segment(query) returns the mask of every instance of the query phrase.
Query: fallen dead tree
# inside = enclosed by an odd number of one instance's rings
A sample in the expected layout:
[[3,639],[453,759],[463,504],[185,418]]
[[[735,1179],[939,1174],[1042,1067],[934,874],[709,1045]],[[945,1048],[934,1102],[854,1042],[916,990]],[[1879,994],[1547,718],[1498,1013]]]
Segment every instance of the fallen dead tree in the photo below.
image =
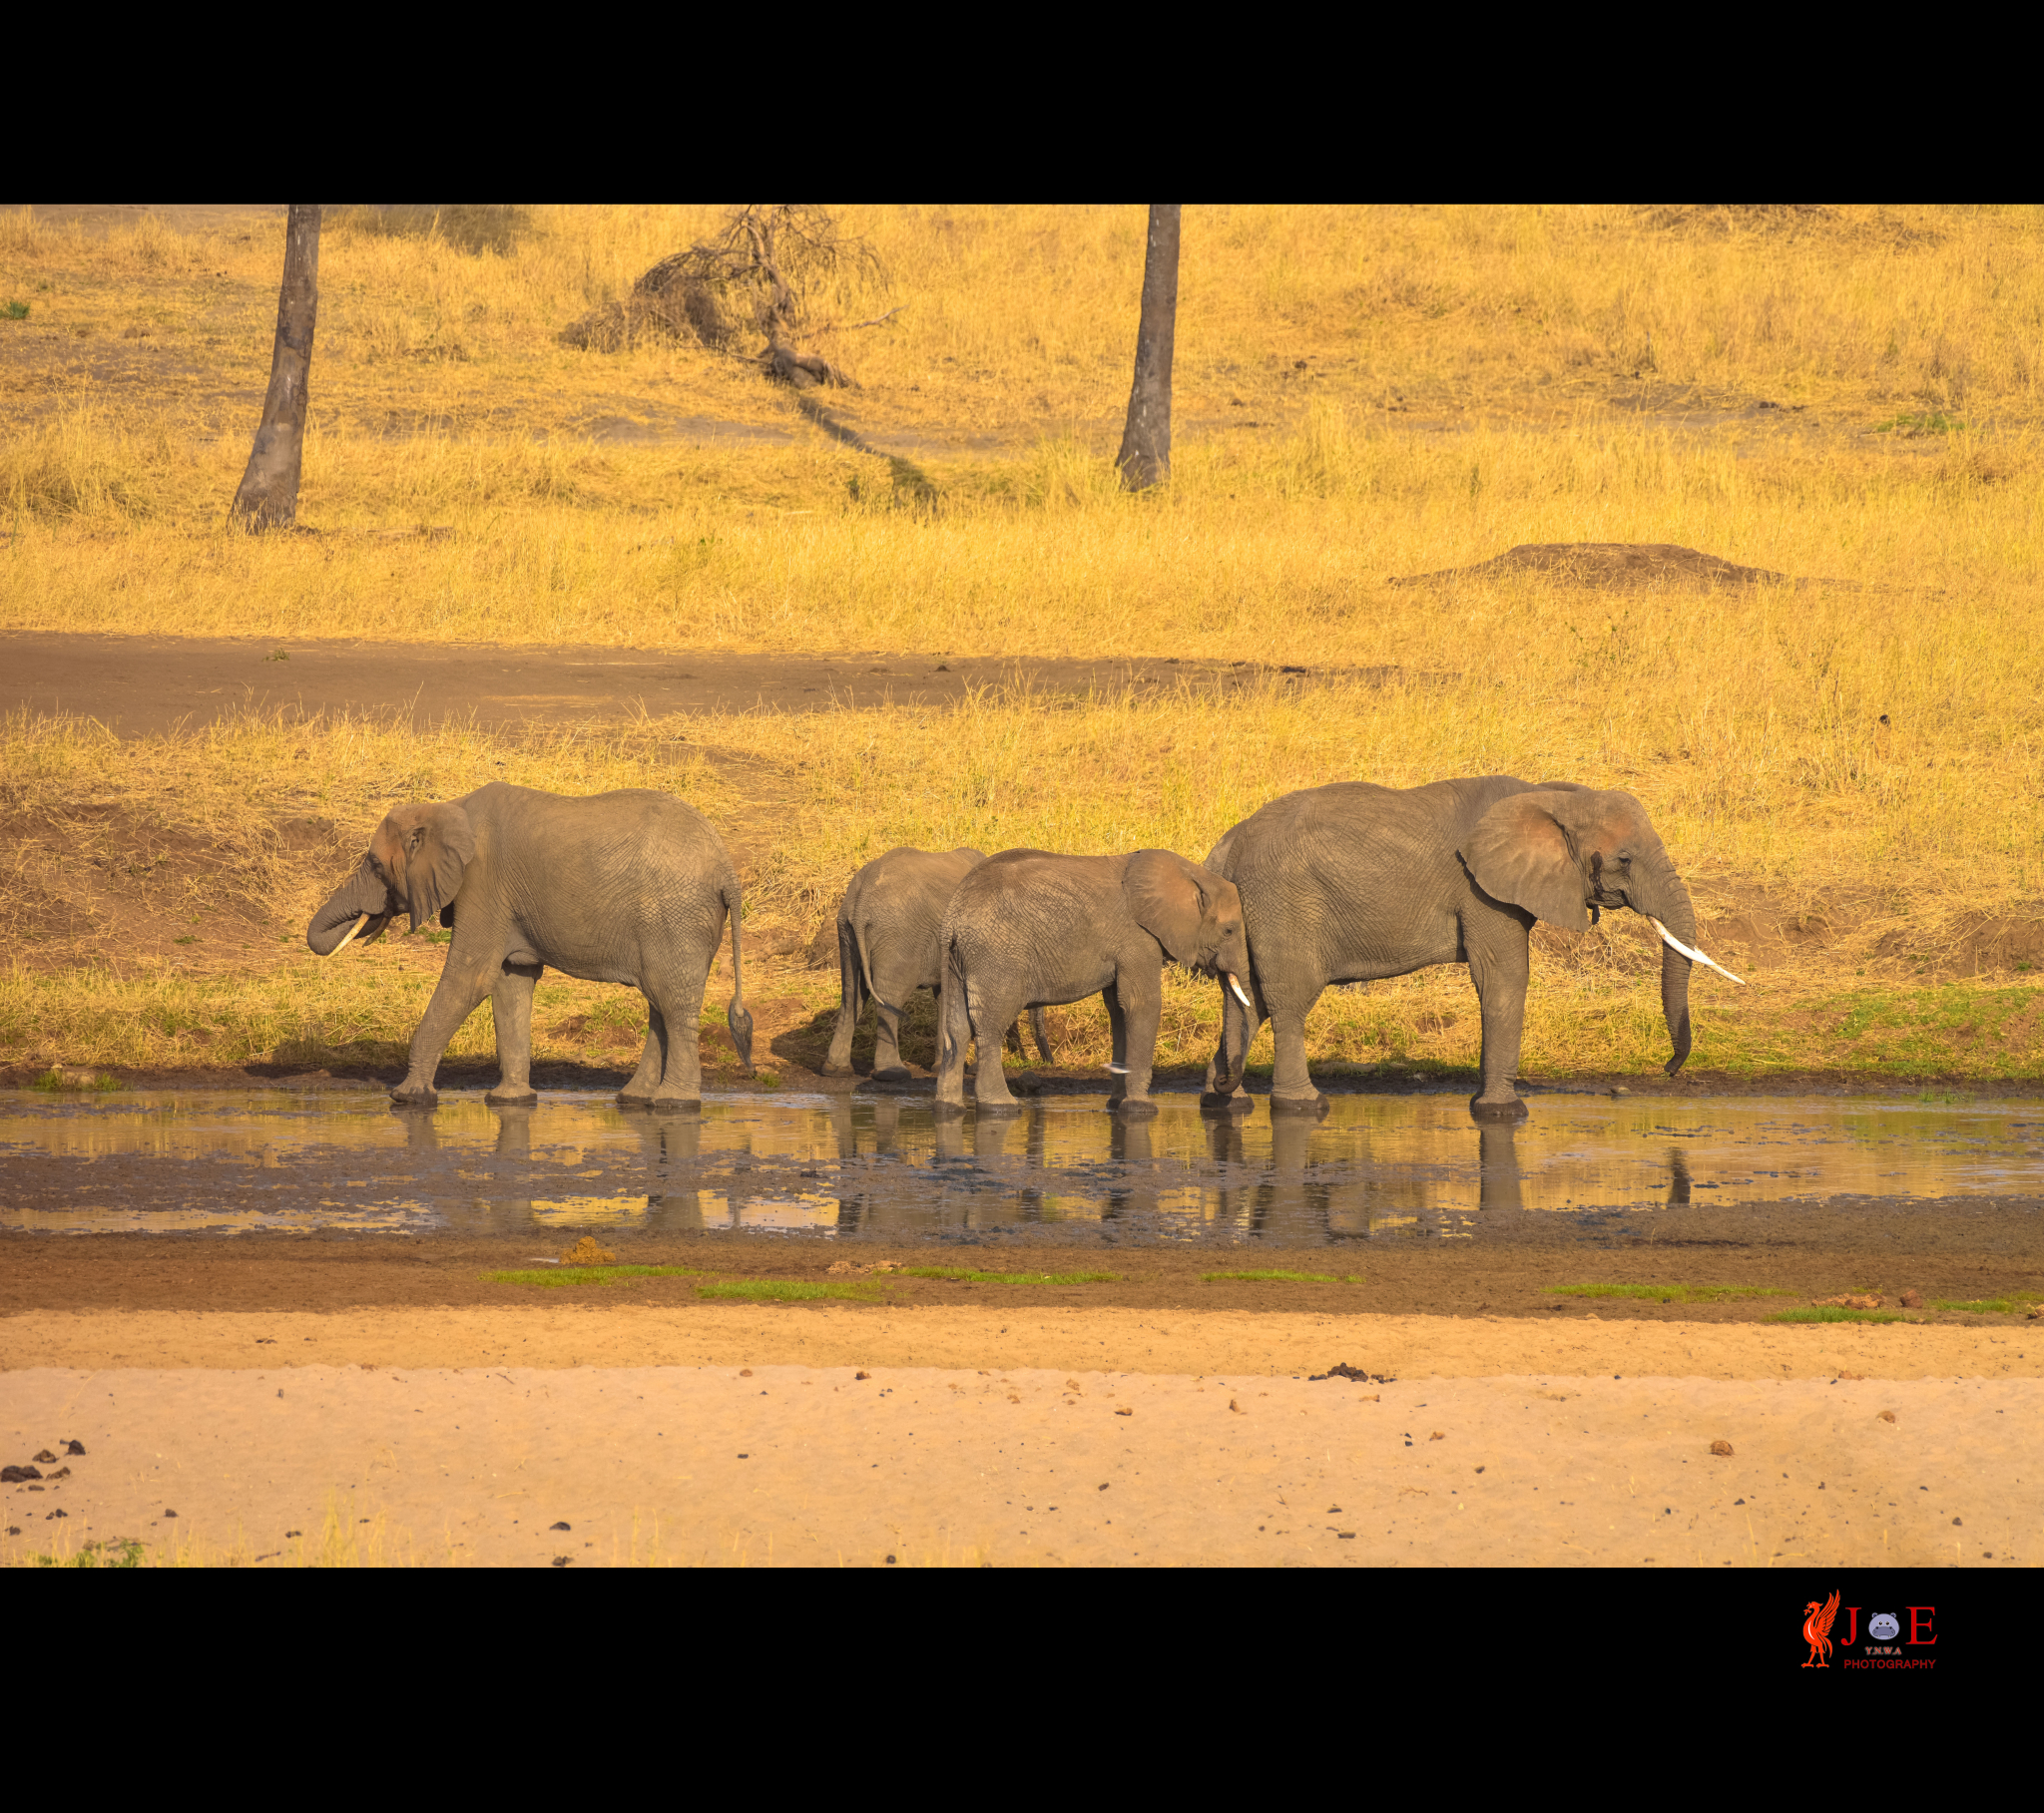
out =
[[[847,323],[813,319],[810,302],[825,283],[860,279],[877,284],[886,281],[877,256],[862,239],[843,233],[827,211],[812,205],[747,205],[734,210],[717,235],[662,259],[640,276],[628,297],[586,314],[561,332],[562,343],[595,351],[617,351],[650,341],[674,343],[692,339],[709,349],[745,357],[769,378],[797,389],[853,383],[843,368],[800,344],[801,338],[880,324],[899,309],[862,321]],[[755,333],[766,343],[756,353],[740,354],[734,349]]]

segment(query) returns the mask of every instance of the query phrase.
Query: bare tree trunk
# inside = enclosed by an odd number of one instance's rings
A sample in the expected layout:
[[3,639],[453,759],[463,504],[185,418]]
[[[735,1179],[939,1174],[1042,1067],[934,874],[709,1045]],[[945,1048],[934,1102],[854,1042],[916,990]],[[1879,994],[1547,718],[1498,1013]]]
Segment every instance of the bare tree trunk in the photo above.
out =
[[247,468],[231,509],[231,520],[253,528],[290,527],[295,521],[307,408],[307,383],[316,314],[318,250],[321,207],[292,205],[288,209],[284,260],[270,376],[261,419]]
[[1168,481],[1170,475],[1171,399],[1182,205],[1151,205],[1135,371],[1123,442],[1116,462],[1124,487],[1134,492]]

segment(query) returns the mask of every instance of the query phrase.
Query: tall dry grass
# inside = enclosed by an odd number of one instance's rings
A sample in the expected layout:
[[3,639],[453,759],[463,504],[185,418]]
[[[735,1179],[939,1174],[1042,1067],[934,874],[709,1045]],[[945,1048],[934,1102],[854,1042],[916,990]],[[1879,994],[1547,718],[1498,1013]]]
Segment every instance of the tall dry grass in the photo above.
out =
[[[836,977],[762,953],[806,942],[857,865],[892,844],[1109,850],[1157,845],[1201,856],[1228,826],[1278,792],[1346,777],[1408,783],[1440,773],[1499,770],[1627,786],[1644,798],[1698,897],[1707,939],[1752,975],[1748,994],[1707,979],[1697,993],[1698,1068],[1753,1072],[1849,1068],[2009,1078],[2044,1060],[2027,980],[1954,976],[1934,959],[1959,912],[2025,912],[2039,883],[2036,747],[2027,733],[1955,762],[1940,742],[1897,729],[1885,746],[1819,719],[1702,748],[1649,745],[1657,725],[1599,716],[1595,668],[1540,697],[1516,700],[1481,673],[1440,684],[1347,682],[1301,691],[1273,677],[1245,694],[1191,681],[1176,693],[1056,701],[986,692],[956,708],[679,717],[520,737],[449,725],[427,733],[357,720],[238,718],[202,731],[120,742],[79,721],[15,718],[0,748],[15,823],[117,808],[233,846],[283,928],[274,948],[108,964],[90,971],[0,976],[0,1062],[116,1065],[396,1063],[425,1004],[440,953],[402,938],[329,964],[308,955],[294,931],[348,864],[281,860],[274,827],[291,820],[331,824],[342,848],[360,843],[393,800],[453,797],[496,778],[572,794],[648,784],[692,798],[745,854],[748,918],[780,936],[750,946],[753,1000],[776,1002],[773,1034],[800,1033],[781,1060],[818,1060]],[[1651,934],[1621,914],[1574,947],[1541,947],[1526,1040],[1528,1074],[1646,1073],[1664,1057]],[[1324,998],[1309,1032],[1321,1063],[1457,1066],[1473,1061],[1477,1029],[1465,977],[1439,971]],[[615,1065],[613,991],[549,976],[537,1001],[540,1055]],[[1792,958],[1716,944],[1720,928],[1762,909],[1788,920],[1811,911],[1835,926],[1826,947]],[[1162,1061],[1203,1065],[1218,1031],[1214,987],[1176,979],[1169,988]],[[1096,1003],[1053,1015],[1061,1061],[1104,1061],[1106,1024]],[[493,1038],[486,1008],[465,1028],[453,1057],[486,1056]],[[1710,722],[1703,710],[1657,720],[1673,735]],[[722,997],[714,988],[705,1024],[721,1025]],[[644,1029],[630,1000],[626,1036]]]
[[[313,638],[1147,657],[1399,672],[1392,682],[1067,701],[991,695],[948,717],[834,712],[517,739],[343,725],[223,729],[206,740],[57,756],[58,730],[10,732],[2,770],[11,801],[142,800],[169,814],[213,811],[170,777],[220,775],[219,813],[313,810],[366,831],[389,798],[456,792],[498,771],[570,792],[617,784],[672,785],[748,831],[757,909],[792,920],[818,916],[857,860],[892,843],[1207,848],[1225,825],[1286,788],[1355,775],[1400,784],[1466,771],[1569,776],[1638,792],[1704,896],[1800,910],[1848,896],[1867,936],[1789,991],[1809,1027],[1748,1007],[1744,1051],[1772,1063],[1817,1051],[1858,1008],[1809,1021],[1825,988],[1880,984],[1960,906],[2012,911],[2041,895],[2039,709],[2038,217],[2031,211],[1188,211],[1179,349],[1181,447],[1167,493],[1122,497],[1104,458],[1127,382],[1143,225],[1138,210],[847,210],[892,272],[892,287],[820,298],[846,319],[903,304],[887,327],[830,342],[864,386],[831,398],[861,423],[990,436],[991,452],[925,460],[940,501],[896,495],[880,463],[814,435],[744,365],[683,345],[596,356],[561,347],[558,329],[714,223],[709,210],[530,210],[503,253],[339,220],[328,233],[302,514],[318,536],[249,540],[222,528],[266,369],[278,248],[259,232],[184,236],[156,224],[101,238],[0,216],[0,293],[32,304],[0,366],[0,408],[22,424],[0,447],[0,629]],[[1532,581],[1400,590],[1383,583],[1539,540],[1674,541],[1820,583],[1745,594],[1598,595]],[[1573,1063],[1650,997],[1621,948],[1552,982],[1529,1036],[1529,1063]],[[1460,1050],[1474,1036],[1426,978],[1330,1003],[1355,1052]],[[114,978],[72,1017],[44,983],[15,979],[8,1025],[123,1048],[123,989],[229,987],[203,978]],[[680,446],[591,441],[592,419],[699,413],[787,431],[784,444]],[[781,780],[768,821],[724,779],[715,750],[766,760]],[[254,982],[233,1036],[252,1052],[287,1038]],[[363,995],[360,1024],[395,1036],[400,1010]],[[1725,419],[1684,425],[1682,387]],[[452,528],[445,541],[386,539],[419,522]]]

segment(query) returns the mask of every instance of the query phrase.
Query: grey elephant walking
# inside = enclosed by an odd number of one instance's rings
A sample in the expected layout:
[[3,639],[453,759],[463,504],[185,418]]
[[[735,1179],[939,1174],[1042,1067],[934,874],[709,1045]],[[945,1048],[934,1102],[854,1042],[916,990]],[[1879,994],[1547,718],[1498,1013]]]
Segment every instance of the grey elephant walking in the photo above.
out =
[[[878,1023],[871,1076],[880,1081],[907,1080],[909,1074],[899,1054],[901,1010],[918,987],[942,991],[937,936],[943,914],[960,881],[986,858],[983,852],[967,847],[936,853],[899,846],[863,865],[848,884],[836,918],[841,988],[840,1010],[824,1068],[825,1074],[848,1074],[853,1036],[867,998],[874,1004]],[[1053,1062],[1041,1007],[1029,1011],[1040,1059]]]
[[402,1104],[432,1106],[437,1065],[456,1030],[487,994],[492,999],[501,1079],[486,1099],[504,1107],[537,1101],[530,1083],[533,991],[545,965],[582,979],[637,986],[649,1002],[649,1034],[638,1069],[618,1099],[627,1105],[671,1110],[701,1101],[698,1028],[708,976],[730,919],[734,982],[727,1020],[741,1060],[750,1065],[753,1023],[743,1004],[739,880],[721,838],[695,808],[667,794],[635,788],[575,799],[498,781],[454,801],[400,806],[383,819],[354,875],[312,915],[306,942],[320,957],[332,955],[363,934],[372,941],[399,915],[408,915],[412,932],[437,915],[453,932],[444,969],[411,1044],[408,1074],[392,1098]]
[[1156,1112],[1149,1096],[1162,1003],[1162,969],[1167,956],[1196,970],[1235,979],[1248,959],[1241,902],[1232,882],[1167,850],[1143,850],[1127,856],[1079,857],[1019,849],[994,856],[969,872],[950,899],[939,932],[944,978],[936,1101],[940,1112],[962,1109],[966,1043],[977,1037],[976,1103],[981,1114],[1017,1108],[1003,1075],[999,1034],[1023,1006],[1067,1004],[1100,992],[1109,1013],[1116,1078],[1110,1105],[1134,1115]]
[[1307,1065],[1303,1022],[1322,990],[1331,983],[1385,979],[1437,964],[1466,963],[1478,996],[1482,1024],[1481,1087],[1470,1108],[1478,1120],[1517,1120],[1527,1114],[1515,1088],[1530,967],[1529,934],[1536,918],[1570,931],[1589,928],[1599,908],[1627,906],[1656,922],[1665,943],[1660,991],[1674,1052],[1666,1071],[1678,1072],[1692,1048],[1688,996],[1697,925],[1689,894],[1639,800],[1624,792],[1487,775],[1396,790],[1367,783],[1340,783],[1283,795],[1231,829],[1207,861],[1238,886],[1248,930],[1254,1003],[1248,1010],[1224,993],[1222,1042],[1208,1076],[1206,1106],[1243,1108],[1242,1063],[1265,1018],[1273,1023],[1277,1059],[1270,1104],[1275,1114],[1320,1107]]

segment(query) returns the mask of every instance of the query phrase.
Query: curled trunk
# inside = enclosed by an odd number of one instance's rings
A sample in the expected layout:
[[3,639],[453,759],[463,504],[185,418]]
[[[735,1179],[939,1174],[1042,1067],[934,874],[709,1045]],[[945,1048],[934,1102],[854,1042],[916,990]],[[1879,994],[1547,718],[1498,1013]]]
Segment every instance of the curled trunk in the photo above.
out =
[[362,942],[380,935],[393,915],[385,883],[365,861],[359,865],[354,875],[319,907],[308,922],[305,939],[309,948],[320,957],[332,955],[366,914],[370,923],[361,927]]

